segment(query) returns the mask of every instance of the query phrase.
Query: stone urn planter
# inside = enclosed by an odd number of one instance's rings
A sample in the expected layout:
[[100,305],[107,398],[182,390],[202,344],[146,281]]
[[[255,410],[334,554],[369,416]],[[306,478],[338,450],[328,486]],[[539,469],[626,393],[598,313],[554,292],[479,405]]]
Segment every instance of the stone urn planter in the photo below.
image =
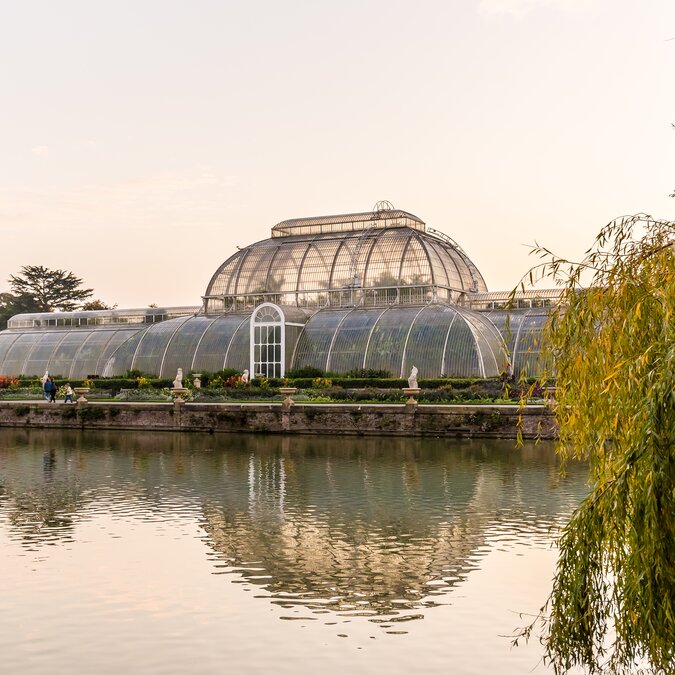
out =
[[75,395],[80,396],[76,399],[76,403],[83,404],[88,402],[85,395],[89,393],[90,389],[89,387],[74,387],[73,391]]
[[403,388],[402,390],[405,395],[409,397],[405,404],[408,406],[416,406],[418,403],[415,397],[420,393],[421,389],[419,388]]
[[555,397],[556,391],[556,386],[548,386],[544,388],[544,393],[546,405],[551,408],[554,408],[557,404]]
[[189,391],[189,389],[184,387],[174,387],[170,389],[170,390],[176,404],[185,403],[185,397]]
[[282,406],[288,410],[294,403],[292,397],[297,391],[297,387],[280,387],[279,391],[285,398],[282,402]]

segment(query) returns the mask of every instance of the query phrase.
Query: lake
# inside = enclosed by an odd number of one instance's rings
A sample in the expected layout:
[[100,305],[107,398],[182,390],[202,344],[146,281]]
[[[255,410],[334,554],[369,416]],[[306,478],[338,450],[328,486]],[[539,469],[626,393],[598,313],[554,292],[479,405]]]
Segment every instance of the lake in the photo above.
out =
[[538,642],[512,649],[508,636],[545,602],[555,570],[555,534],[586,493],[586,467],[572,463],[563,479],[551,442],[515,448],[511,441],[438,439],[184,434],[0,429],[0,672],[27,675],[93,674],[339,673],[546,673]]

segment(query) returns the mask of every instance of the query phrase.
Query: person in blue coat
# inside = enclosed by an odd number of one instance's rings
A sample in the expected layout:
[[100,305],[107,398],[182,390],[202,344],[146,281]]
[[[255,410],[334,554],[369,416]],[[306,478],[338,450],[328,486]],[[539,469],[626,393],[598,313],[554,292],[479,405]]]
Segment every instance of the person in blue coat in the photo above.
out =
[[[48,381],[45,386],[45,390],[49,393],[49,402],[56,402],[57,385],[50,376]],[[47,386],[49,389],[47,390]]]

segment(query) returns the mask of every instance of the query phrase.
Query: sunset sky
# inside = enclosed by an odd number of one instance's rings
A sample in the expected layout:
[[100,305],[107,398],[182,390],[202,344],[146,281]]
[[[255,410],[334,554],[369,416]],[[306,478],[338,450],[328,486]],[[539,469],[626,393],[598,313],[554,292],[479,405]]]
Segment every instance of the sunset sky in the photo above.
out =
[[198,304],[215,269],[239,247],[267,237],[272,225],[287,218],[368,210],[385,198],[457,240],[481,270],[491,291],[510,289],[533,262],[526,247],[537,241],[567,256],[580,257],[600,227],[615,216],[642,211],[671,220],[675,214],[675,110],[675,2],[671,0],[482,0],[230,2],[226,0],[59,0],[0,0],[0,291],[8,290],[7,278],[25,264],[73,270],[103,301],[125,307]]

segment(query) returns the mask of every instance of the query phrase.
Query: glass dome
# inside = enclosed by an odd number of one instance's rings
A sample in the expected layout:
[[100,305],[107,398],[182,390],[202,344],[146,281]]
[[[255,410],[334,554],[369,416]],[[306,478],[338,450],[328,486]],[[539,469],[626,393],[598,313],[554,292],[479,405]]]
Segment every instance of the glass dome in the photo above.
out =
[[417,217],[402,211],[388,211],[376,213],[343,215],[285,221],[273,228],[273,236],[240,250],[223,263],[210,280],[204,297],[206,313],[213,314],[254,307],[263,302],[304,307],[410,304],[422,304],[436,300],[459,302],[465,294],[487,291],[483,277],[462,249],[449,238],[428,228]]

